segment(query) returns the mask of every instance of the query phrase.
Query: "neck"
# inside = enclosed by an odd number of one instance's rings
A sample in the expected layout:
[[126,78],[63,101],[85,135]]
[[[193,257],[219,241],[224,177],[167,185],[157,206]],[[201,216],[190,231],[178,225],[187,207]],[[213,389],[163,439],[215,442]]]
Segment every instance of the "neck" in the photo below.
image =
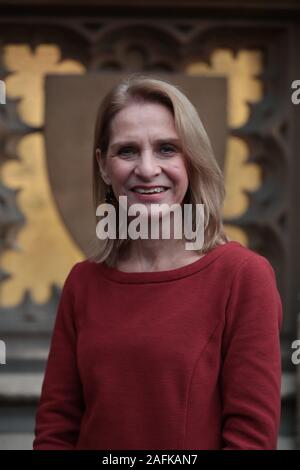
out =
[[179,239],[164,240],[158,239],[159,240],[149,239],[145,240],[142,239],[132,240],[122,253],[122,250],[116,265],[117,269],[128,271],[146,272],[149,271],[161,271],[171,269],[176,269],[199,259],[201,256],[198,252],[187,250],[185,248],[185,240]]

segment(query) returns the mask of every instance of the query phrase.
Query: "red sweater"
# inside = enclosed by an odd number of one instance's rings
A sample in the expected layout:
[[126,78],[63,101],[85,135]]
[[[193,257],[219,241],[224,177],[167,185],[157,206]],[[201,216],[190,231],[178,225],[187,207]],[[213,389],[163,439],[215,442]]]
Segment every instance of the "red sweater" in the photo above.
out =
[[279,332],[282,320],[282,308],[272,267],[266,259],[236,242],[232,241],[215,248],[198,261],[177,269],[157,272],[128,273],[87,260],[76,263],[66,278],[60,300],[36,420],[34,449],[145,449],[276,449],[280,412],[280,394],[281,368]]

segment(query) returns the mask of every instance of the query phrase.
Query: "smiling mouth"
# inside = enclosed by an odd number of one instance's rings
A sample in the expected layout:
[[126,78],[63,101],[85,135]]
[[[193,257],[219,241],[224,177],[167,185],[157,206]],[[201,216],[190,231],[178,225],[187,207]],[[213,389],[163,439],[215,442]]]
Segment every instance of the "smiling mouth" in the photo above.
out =
[[130,190],[136,193],[143,194],[156,194],[165,192],[169,189],[168,187],[158,186],[159,187],[147,188],[143,188],[139,187],[133,188]]

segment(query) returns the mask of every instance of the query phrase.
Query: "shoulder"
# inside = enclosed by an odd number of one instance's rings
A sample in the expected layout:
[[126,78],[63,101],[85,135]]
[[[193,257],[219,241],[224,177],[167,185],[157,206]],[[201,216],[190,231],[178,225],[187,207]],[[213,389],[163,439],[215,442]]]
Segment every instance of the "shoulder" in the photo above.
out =
[[221,256],[218,264],[219,284],[227,286],[227,306],[232,307],[236,312],[240,310],[241,306],[245,307],[252,305],[255,310],[258,304],[264,305],[266,309],[273,306],[277,309],[281,310],[281,299],[277,284],[276,274],[271,264],[267,258],[236,242],[230,244],[224,252],[224,256]]
[[258,279],[259,277],[275,279],[275,273],[271,264],[267,258],[255,252],[249,248],[244,246],[237,242],[232,242],[224,252],[224,256],[221,257],[221,265],[223,269],[229,276],[232,282],[241,277],[253,278],[254,277]]
[[277,286],[275,272],[270,262],[263,256],[239,244],[234,244],[229,257],[229,249],[227,254],[226,267],[231,269],[229,296],[227,304],[227,314],[240,320],[248,319],[250,321],[257,319],[258,323],[261,323],[262,319],[270,321],[270,325],[281,325],[282,319],[282,307],[281,298]]
[[71,268],[68,273],[65,282],[68,286],[72,286],[72,288],[76,289],[80,286],[83,286],[84,283],[87,282],[98,273],[100,263],[96,263],[96,262],[89,259],[84,259],[84,260],[76,262]]

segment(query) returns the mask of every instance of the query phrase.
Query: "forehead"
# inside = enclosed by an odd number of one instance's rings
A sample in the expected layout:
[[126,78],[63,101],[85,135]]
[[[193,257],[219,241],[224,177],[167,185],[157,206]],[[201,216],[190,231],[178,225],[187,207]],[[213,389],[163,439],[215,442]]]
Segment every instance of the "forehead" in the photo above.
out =
[[147,132],[152,131],[159,135],[164,134],[166,130],[170,136],[170,133],[177,138],[177,134],[175,126],[174,118],[170,110],[164,105],[157,103],[132,103],[116,114],[111,123],[111,139],[116,134],[122,133],[126,134],[130,133],[131,137],[135,133]]

